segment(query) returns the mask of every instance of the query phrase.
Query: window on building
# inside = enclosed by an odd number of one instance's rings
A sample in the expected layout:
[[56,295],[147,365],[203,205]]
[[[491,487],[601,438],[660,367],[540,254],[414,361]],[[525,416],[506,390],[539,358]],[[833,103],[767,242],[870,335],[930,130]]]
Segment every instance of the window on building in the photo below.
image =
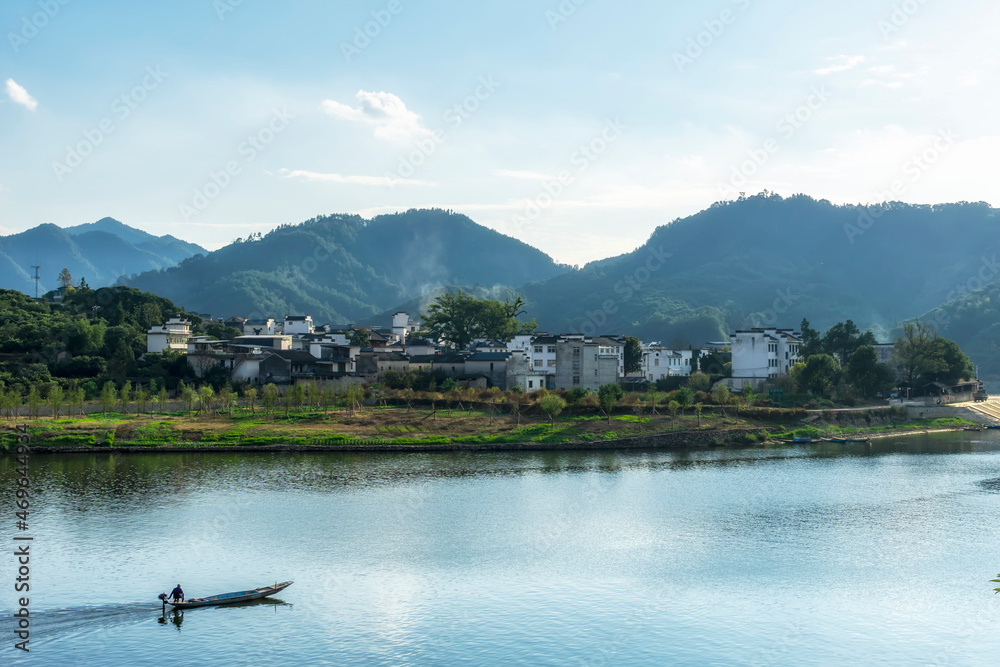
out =
[[529,389],[533,388],[533,380],[529,380],[528,383],[528,387]]
[[535,359],[534,362],[534,366],[537,367],[541,367],[543,363],[544,362],[540,359]]
[[580,378],[578,377],[573,377],[572,382],[573,385],[579,385],[580,383]]
[[654,366],[659,366],[659,358],[656,358],[655,361]]
[[551,367],[556,367],[556,360],[552,359],[549,359],[547,363],[548,366]]
[[551,354],[555,354],[556,352],[556,347],[554,346],[548,346],[547,349],[548,353]]

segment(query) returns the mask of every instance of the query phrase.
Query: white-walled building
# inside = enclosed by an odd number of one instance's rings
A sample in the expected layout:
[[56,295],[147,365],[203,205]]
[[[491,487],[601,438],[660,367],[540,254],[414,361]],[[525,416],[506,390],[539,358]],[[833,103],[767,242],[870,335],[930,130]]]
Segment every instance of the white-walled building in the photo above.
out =
[[242,323],[242,330],[245,335],[264,335],[271,336],[277,334],[277,326],[273,317],[258,319],[248,319]]
[[286,315],[284,320],[283,331],[284,335],[292,335],[313,334],[315,327],[311,315],[300,316]]
[[392,333],[396,335],[400,343],[405,343],[408,336],[416,333],[419,329],[419,323],[411,319],[408,313],[404,312],[398,312],[393,315],[392,322]]
[[557,367],[557,360],[556,347],[560,337],[542,333],[537,334],[523,334],[515,336],[508,344],[508,349],[512,351],[520,351],[525,353],[532,372],[536,374],[555,377]]
[[187,351],[188,340],[191,336],[191,322],[177,317],[172,317],[163,325],[151,327],[147,333],[147,352],[158,353],[169,350]]
[[643,346],[642,371],[644,378],[652,382],[674,376],[690,376],[696,369],[696,361],[698,357],[698,351],[690,350],[672,350],[652,342],[652,344]]
[[732,355],[732,377],[731,388],[739,390],[746,384],[758,386],[768,379],[787,374],[791,367],[798,362],[801,339],[799,334],[790,329],[762,328],[755,328],[746,330],[739,330],[730,335],[730,347]]

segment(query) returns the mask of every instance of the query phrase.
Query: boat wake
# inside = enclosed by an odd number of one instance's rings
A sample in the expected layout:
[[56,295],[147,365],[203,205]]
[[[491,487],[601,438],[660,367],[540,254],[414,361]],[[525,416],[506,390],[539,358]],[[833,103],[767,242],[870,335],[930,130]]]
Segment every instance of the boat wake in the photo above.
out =
[[[161,614],[161,605],[146,603],[127,603],[93,606],[81,606],[31,612],[31,640],[33,646],[50,640],[70,638],[143,622],[154,622]],[[11,637],[18,621],[9,612],[0,612],[0,633]]]
[[995,493],[1000,493],[1000,478],[994,478],[990,479],[987,479],[977,482],[977,486],[984,491]]

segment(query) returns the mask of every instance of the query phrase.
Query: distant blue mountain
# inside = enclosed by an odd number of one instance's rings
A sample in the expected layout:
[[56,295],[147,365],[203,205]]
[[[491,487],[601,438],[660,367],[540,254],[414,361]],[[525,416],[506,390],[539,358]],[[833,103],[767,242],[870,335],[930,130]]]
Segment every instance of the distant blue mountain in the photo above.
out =
[[96,222],[65,228],[50,224],[44,224],[20,233],[0,238],[0,287],[20,290],[29,294],[34,294],[33,265],[41,266],[39,292],[43,293],[57,287],[57,277],[63,268],[68,268],[76,284],[83,278],[94,288],[114,284],[120,277],[174,266],[193,255],[207,253],[205,249],[169,235],[158,237],[110,218],[104,218]]

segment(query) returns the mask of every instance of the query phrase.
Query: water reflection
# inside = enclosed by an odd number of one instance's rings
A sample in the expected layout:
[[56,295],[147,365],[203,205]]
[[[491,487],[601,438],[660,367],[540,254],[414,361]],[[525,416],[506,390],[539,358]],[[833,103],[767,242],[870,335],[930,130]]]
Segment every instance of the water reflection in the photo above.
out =
[[[138,656],[166,655],[176,664],[497,664],[500,655],[517,664],[803,664],[918,663],[940,646],[955,646],[951,661],[969,665],[1000,650],[988,585],[1000,544],[994,527],[1000,489],[1000,433],[963,433],[891,441],[665,451],[397,454],[118,454],[32,456],[33,531],[44,556],[33,570],[33,631],[49,664],[135,664]],[[185,610],[165,609],[153,598],[165,582],[184,581],[188,591],[243,590],[249,582],[300,581],[282,598]],[[0,485],[11,491],[12,461],[0,458]],[[7,633],[12,615],[0,613],[0,634]],[[989,619],[978,626],[969,631],[968,619]],[[143,604],[109,604],[139,599]]]
[[171,624],[175,626],[178,632],[180,632],[184,617],[184,611],[182,610],[174,609],[165,613],[158,620],[159,623],[163,625]]

